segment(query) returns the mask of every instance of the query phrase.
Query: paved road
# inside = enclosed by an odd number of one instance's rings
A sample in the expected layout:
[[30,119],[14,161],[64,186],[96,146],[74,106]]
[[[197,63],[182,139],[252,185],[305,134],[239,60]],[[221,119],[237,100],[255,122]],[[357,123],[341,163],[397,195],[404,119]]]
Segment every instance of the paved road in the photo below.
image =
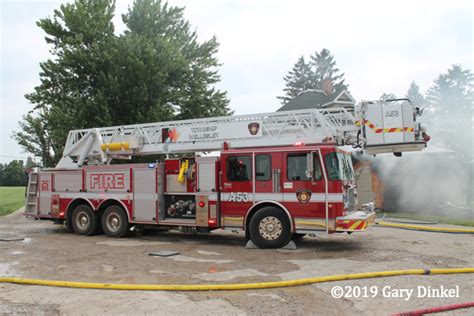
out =
[[[0,275],[7,275],[36,278],[115,283],[195,284],[210,283],[235,283],[286,280],[288,279],[396,269],[474,267],[473,235],[456,235],[377,228],[362,234],[323,236],[312,238],[306,237],[298,243],[298,250],[253,250],[244,248],[244,236],[221,231],[205,235],[194,235],[158,232],[121,239],[111,239],[104,236],[84,237],[68,233],[64,228],[45,221],[34,221],[25,218],[19,212],[0,219],[0,236],[25,236],[25,241],[0,242]],[[474,275],[413,276],[366,280],[357,280],[278,289],[220,292],[161,292],[86,290],[0,284],[0,314],[21,313],[44,315],[69,314],[224,314],[228,315],[261,314],[288,314],[292,315],[311,314],[350,315],[356,314],[376,315],[470,301],[474,301]],[[369,296],[377,289],[376,297],[349,297],[337,299],[330,295],[334,285],[367,288]],[[459,298],[416,298],[419,286],[426,289],[453,288],[459,287]],[[158,250],[177,250],[181,255],[166,258],[152,257],[147,253]],[[399,290],[414,290],[411,297],[383,297],[385,288],[385,296],[404,295]],[[455,314],[472,314],[473,310],[462,310]]]

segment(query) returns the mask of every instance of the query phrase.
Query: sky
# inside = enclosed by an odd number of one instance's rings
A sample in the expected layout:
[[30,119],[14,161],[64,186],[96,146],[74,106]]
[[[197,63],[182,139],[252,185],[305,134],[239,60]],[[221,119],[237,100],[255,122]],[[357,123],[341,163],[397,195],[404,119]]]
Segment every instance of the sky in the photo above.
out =
[[[200,39],[205,40],[215,35],[221,45],[217,57],[222,64],[220,68],[221,82],[217,85],[219,89],[227,91],[230,98],[230,107],[238,114],[275,111],[280,105],[276,97],[282,94],[284,86],[283,78],[302,54],[306,57],[324,48],[330,49],[349,86],[349,91],[357,101],[377,99],[384,93],[392,93],[401,97],[405,95],[410,83],[414,81],[426,92],[436,77],[447,70],[452,64],[461,64],[463,68],[473,69],[473,14],[474,6],[472,1],[423,1],[347,1],[253,0],[169,0],[170,5],[185,6],[185,16],[197,31]],[[18,122],[33,107],[23,96],[39,84],[39,63],[51,56],[42,31],[35,24],[37,20],[52,15],[63,1],[26,1],[0,0],[1,21],[0,26],[1,48],[0,71],[0,163],[29,156],[11,138],[12,131],[19,129]],[[125,29],[120,17],[134,1],[117,0],[116,15],[114,19],[116,32],[121,33]]]

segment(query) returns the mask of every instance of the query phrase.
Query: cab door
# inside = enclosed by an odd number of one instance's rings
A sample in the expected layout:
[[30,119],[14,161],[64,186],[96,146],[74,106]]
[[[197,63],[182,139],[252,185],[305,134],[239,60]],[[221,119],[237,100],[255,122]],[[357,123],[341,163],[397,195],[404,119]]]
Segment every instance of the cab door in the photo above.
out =
[[283,154],[280,152],[270,152],[266,153],[255,153],[255,202],[257,203],[263,201],[275,201],[281,203],[283,202],[282,182],[282,160]]
[[243,228],[243,223],[246,212],[253,204],[254,199],[253,184],[253,153],[238,153],[234,154],[228,154],[222,155],[220,172],[221,204],[221,211],[224,227],[234,227]]
[[[325,191],[324,182],[321,170],[320,160],[317,152],[309,152],[283,153],[283,162],[285,167],[282,174],[283,194],[284,205],[294,217],[308,218],[311,217],[325,218]],[[312,171],[308,164],[308,155],[311,155]]]

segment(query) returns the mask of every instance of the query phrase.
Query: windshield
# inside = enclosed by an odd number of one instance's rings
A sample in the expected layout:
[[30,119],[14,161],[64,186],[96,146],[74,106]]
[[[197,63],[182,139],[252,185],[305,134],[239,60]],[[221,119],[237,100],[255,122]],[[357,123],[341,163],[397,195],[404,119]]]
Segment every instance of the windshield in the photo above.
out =
[[325,162],[328,174],[328,178],[331,180],[355,180],[352,162],[349,155],[338,152],[333,152],[325,155]]

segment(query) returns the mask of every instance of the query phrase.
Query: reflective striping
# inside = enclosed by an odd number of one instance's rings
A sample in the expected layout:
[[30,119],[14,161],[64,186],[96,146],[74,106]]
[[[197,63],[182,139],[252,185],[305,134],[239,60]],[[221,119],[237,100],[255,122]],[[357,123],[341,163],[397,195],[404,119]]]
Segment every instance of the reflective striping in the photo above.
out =
[[[276,201],[293,202],[299,202],[297,196],[295,192],[291,193],[255,193],[255,202],[270,200]],[[342,193],[328,193],[328,202],[343,202],[343,197]],[[325,202],[325,193],[313,193],[309,202]],[[231,193],[221,193],[221,200],[225,202],[229,201]],[[248,202],[254,202],[254,194],[248,192]]]
[[308,219],[303,220],[297,219],[295,219],[295,223],[297,227],[301,225],[316,226],[323,227],[327,226],[325,224],[325,219],[319,220],[321,219],[315,220],[317,221],[312,221]]
[[[60,194],[60,198],[67,198],[74,199],[78,198],[91,199],[102,200],[111,199],[126,200],[130,200],[134,197],[132,193],[122,194],[105,192],[107,193],[100,193],[78,192],[65,192],[63,193],[58,193]],[[154,196],[154,193],[150,195]]]
[[[379,128],[371,122],[367,120],[365,120],[365,125],[369,127],[371,129],[376,133],[378,134],[383,132],[385,133],[404,132],[413,132],[415,128],[409,127],[387,128]],[[356,121],[355,124],[356,126],[360,126],[362,125],[360,120],[358,121]]]
[[[157,195],[154,193],[148,194],[126,193],[115,193],[107,192],[101,193],[79,192],[55,192],[55,194],[59,194],[61,198],[67,198],[72,199],[79,198],[103,200],[113,198],[123,200],[137,199],[148,200],[155,200]],[[271,200],[271,201],[298,202],[296,193],[255,193],[255,202]],[[328,202],[342,202],[343,198],[342,193],[328,193]],[[313,193],[311,196],[310,202],[325,202],[325,193]],[[217,192],[212,194],[202,194],[209,197],[209,201],[217,201],[218,197]],[[42,198],[51,198],[52,194],[51,192],[40,192],[39,197]],[[231,193],[221,193],[221,201],[228,201]],[[254,202],[253,194],[248,192],[248,202]]]
[[224,219],[224,226],[235,227],[242,227],[244,218],[242,217],[237,217],[225,216]]
[[217,193],[210,193],[212,194],[201,193],[203,194],[199,193],[202,195],[207,195],[210,202],[211,201],[217,201],[218,195]]
[[[326,226],[326,219],[324,218],[295,218],[294,221],[296,230],[314,230],[318,231],[325,230]],[[335,225],[336,227],[335,220],[333,219],[329,219],[328,222],[328,229],[331,230],[335,230]]]
[[338,220],[337,223],[337,230],[348,231],[359,231],[366,230],[368,226],[368,221],[369,219],[365,220]]
[[349,230],[355,230],[359,225],[360,227],[361,221],[354,221],[349,228]]

